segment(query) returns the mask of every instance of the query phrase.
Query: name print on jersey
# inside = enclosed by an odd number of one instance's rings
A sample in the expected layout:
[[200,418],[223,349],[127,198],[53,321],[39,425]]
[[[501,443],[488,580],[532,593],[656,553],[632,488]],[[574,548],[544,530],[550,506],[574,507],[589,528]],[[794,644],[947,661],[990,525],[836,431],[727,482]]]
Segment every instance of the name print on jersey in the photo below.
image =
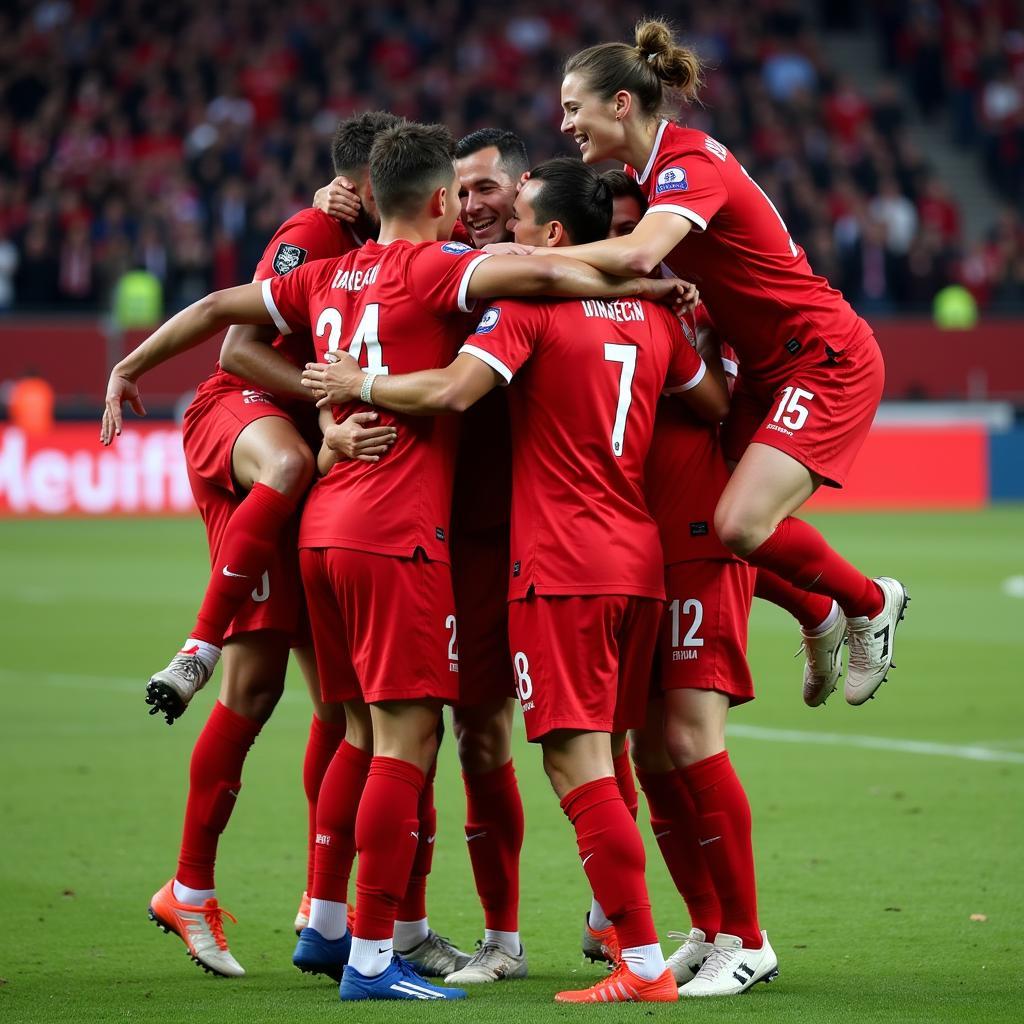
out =
[[582,300],[581,304],[586,317],[591,318],[597,317],[613,321],[618,323],[644,321],[645,317],[643,303],[639,300],[620,300],[608,301],[596,300]]
[[331,289],[342,289],[350,291],[359,291],[375,282],[380,268],[380,264],[376,264],[366,271],[344,269],[337,272],[331,284]]

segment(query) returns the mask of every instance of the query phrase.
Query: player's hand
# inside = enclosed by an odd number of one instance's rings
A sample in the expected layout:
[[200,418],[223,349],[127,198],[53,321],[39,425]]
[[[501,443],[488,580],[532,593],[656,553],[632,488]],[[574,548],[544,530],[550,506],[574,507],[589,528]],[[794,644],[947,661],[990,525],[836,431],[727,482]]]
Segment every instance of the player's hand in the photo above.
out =
[[316,403],[319,409],[329,404],[339,405],[358,398],[362,384],[363,372],[358,363],[348,353],[336,352],[334,361],[330,363],[307,363],[301,378],[302,385],[315,393],[319,392],[321,396]]
[[397,430],[393,425],[375,426],[366,426],[378,420],[378,413],[371,411],[354,413],[340,424],[328,428],[324,434],[324,441],[328,448],[339,455],[349,459],[378,463],[397,440]]
[[351,223],[357,219],[361,211],[360,199],[355,191],[355,184],[345,176],[338,176],[331,182],[317,191],[314,197],[313,206],[340,221]]
[[493,255],[531,255],[536,247],[512,242],[505,243],[493,243],[484,246],[481,251]]
[[109,446],[115,437],[122,433],[122,404],[127,401],[135,413],[140,416],[145,416],[146,412],[136,383],[114,371],[109,378],[105,399],[105,407],[102,418],[100,439],[103,446]]
[[694,284],[675,278],[642,278],[641,296],[670,306],[677,316],[692,312],[700,300],[699,292]]

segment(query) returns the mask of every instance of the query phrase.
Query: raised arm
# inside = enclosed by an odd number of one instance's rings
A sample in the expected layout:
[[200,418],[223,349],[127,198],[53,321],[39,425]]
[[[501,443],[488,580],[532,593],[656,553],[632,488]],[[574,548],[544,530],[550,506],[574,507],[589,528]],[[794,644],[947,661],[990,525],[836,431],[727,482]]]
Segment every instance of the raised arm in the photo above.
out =
[[114,367],[109,378],[101,429],[101,442],[107,446],[122,430],[122,404],[126,399],[140,416],[145,413],[136,382],[144,373],[207,340],[233,323],[270,324],[272,319],[263,301],[260,283],[254,283],[212,293],[194,303],[171,318]]
[[318,402],[318,406],[338,405],[359,399],[398,412],[413,415],[431,415],[463,412],[501,382],[501,377],[486,364],[472,355],[461,354],[447,367],[400,375],[374,375],[363,393],[364,383],[368,375],[348,353],[338,352],[336,361],[330,364],[308,364],[303,374],[303,384],[311,390],[325,394]]
[[220,355],[220,366],[227,372],[243,378],[263,389],[279,396],[310,401],[310,394],[301,384],[301,372],[291,362],[271,346],[278,334],[277,329],[263,326],[243,325],[236,324],[230,327],[223,342]]

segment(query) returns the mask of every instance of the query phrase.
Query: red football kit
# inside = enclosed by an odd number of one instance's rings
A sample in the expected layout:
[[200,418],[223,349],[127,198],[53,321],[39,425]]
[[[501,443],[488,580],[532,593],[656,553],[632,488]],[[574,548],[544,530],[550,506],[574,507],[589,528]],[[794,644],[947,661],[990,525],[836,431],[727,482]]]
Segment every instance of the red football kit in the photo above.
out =
[[[246,495],[237,491],[232,472],[232,451],[240,432],[251,423],[268,415],[289,419],[309,444],[319,446],[316,410],[311,403],[280,399],[255,387],[246,380],[223,371],[219,366],[199,387],[184,416],[183,441],[190,484],[205,525],[214,569],[219,565],[221,547],[228,521]],[[230,624],[224,638],[241,633],[268,629],[289,632],[301,642],[308,642],[293,530],[287,532],[266,572]],[[255,282],[281,276],[306,263],[342,255],[362,244],[350,228],[313,208],[302,210],[283,223],[267,246],[254,274]],[[314,352],[309,331],[276,337],[272,346],[298,368],[304,366]]]
[[882,358],[869,327],[825,279],[814,274],[802,249],[795,244],[772,202],[725,147],[702,132],[662,121],[646,168],[628,168],[641,186],[649,204],[646,216],[682,215],[694,226],[664,261],[676,275],[697,283],[719,333],[736,349],[743,369],[724,436],[727,457],[736,461],[751,441],[777,447],[836,486],[841,486],[868,431],[881,395],[884,374]]
[[[714,509],[729,478],[717,427],[696,421],[681,401],[667,395],[658,403],[653,436],[645,467],[647,505],[659,528],[664,557],[665,586],[667,603],[659,635],[654,677],[662,689],[697,688],[725,692],[734,705],[753,698],[753,684],[745,653],[755,571],[722,546],[714,530]],[[683,319],[684,333],[695,342],[697,330],[714,330],[702,305],[696,314]],[[723,356],[734,368],[731,352]]]
[[[380,423],[398,425],[398,442],[378,464],[342,459],[311,489],[301,520],[299,545],[324,699],[338,702],[361,694],[366,701],[435,697],[450,700],[458,696],[457,640],[448,555],[449,522],[458,422],[454,417],[411,417],[380,410]],[[345,257],[304,266],[290,276],[264,281],[264,299],[278,327],[286,335],[294,328],[312,324],[317,360],[343,347],[367,369],[380,373],[405,373],[448,365],[470,324],[466,294],[473,271],[487,257],[459,243],[414,243],[398,240],[384,246],[372,241]],[[333,410],[338,423],[362,406],[357,402]]]
[[509,636],[519,696],[531,741],[557,728],[617,731],[643,723],[646,688],[663,595],[663,563],[657,527],[645,507],[642,470],[652,434],[657,399],[664,387],[681,390],[697,385],[705,371],[704,363],[684,338],[678,321],[666,308],[641,300],[591,300],[549,301],[504,300],[485,311],[475,332],[460,350],[483,360],[508,383],[518,374],[518,383],[508,393],[513,442],[513,469]]

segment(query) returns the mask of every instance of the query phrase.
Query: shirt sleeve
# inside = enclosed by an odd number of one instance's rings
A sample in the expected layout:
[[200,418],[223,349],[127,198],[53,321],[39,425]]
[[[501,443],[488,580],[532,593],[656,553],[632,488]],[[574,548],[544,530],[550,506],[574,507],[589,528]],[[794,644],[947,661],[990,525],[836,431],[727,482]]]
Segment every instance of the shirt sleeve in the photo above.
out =
[[486,308],[474,333],[464,343],[459,354],[468,354],[480,359],[498,373],[506,384],[511,382],[515,374],[529,358],[539,337],[543,334],[543,318],[540,308],[536,305],[505,300]]
[[678,329],[675,333],[675,345],[669,366],[664,389],[665,394],[680,393],[689,390],[699,384],[706,372],[706,365],[684,333],[677,321]]
[[300,212],[280,226],[268,244],[256,268],[253,280],[260,281],[276,276],[283,276],[300,266],[318,260],[340,256],[344,253],[343,238],[351,238],[350,234],[340,232],[337,225],[318,209]]
[[682,154],[669,152],[661,156],[652,173],[651,195],[647,214],[674,214],[690,220],[697,229],[704,231],[713,217],[725,202],[728,195],[720,170],[715,166],[716,158],[712,154],[689,150]]
[[448,242],[425,246],[413,256],[409,266],[409,291],[435,315],[444,316],[459,312],[468,313],[476,303],[468,298],[468,289],[473,274],[479,265],[489,258],[489,254],[481,253],[462,243]]
[[317,276],[315,264],[296,268],[294,273],[290,272],[282,276],[274,276],[262,279],[261,286],[264,303],[281,335],[291,334],[294,330],[309,327],[309,297]]

